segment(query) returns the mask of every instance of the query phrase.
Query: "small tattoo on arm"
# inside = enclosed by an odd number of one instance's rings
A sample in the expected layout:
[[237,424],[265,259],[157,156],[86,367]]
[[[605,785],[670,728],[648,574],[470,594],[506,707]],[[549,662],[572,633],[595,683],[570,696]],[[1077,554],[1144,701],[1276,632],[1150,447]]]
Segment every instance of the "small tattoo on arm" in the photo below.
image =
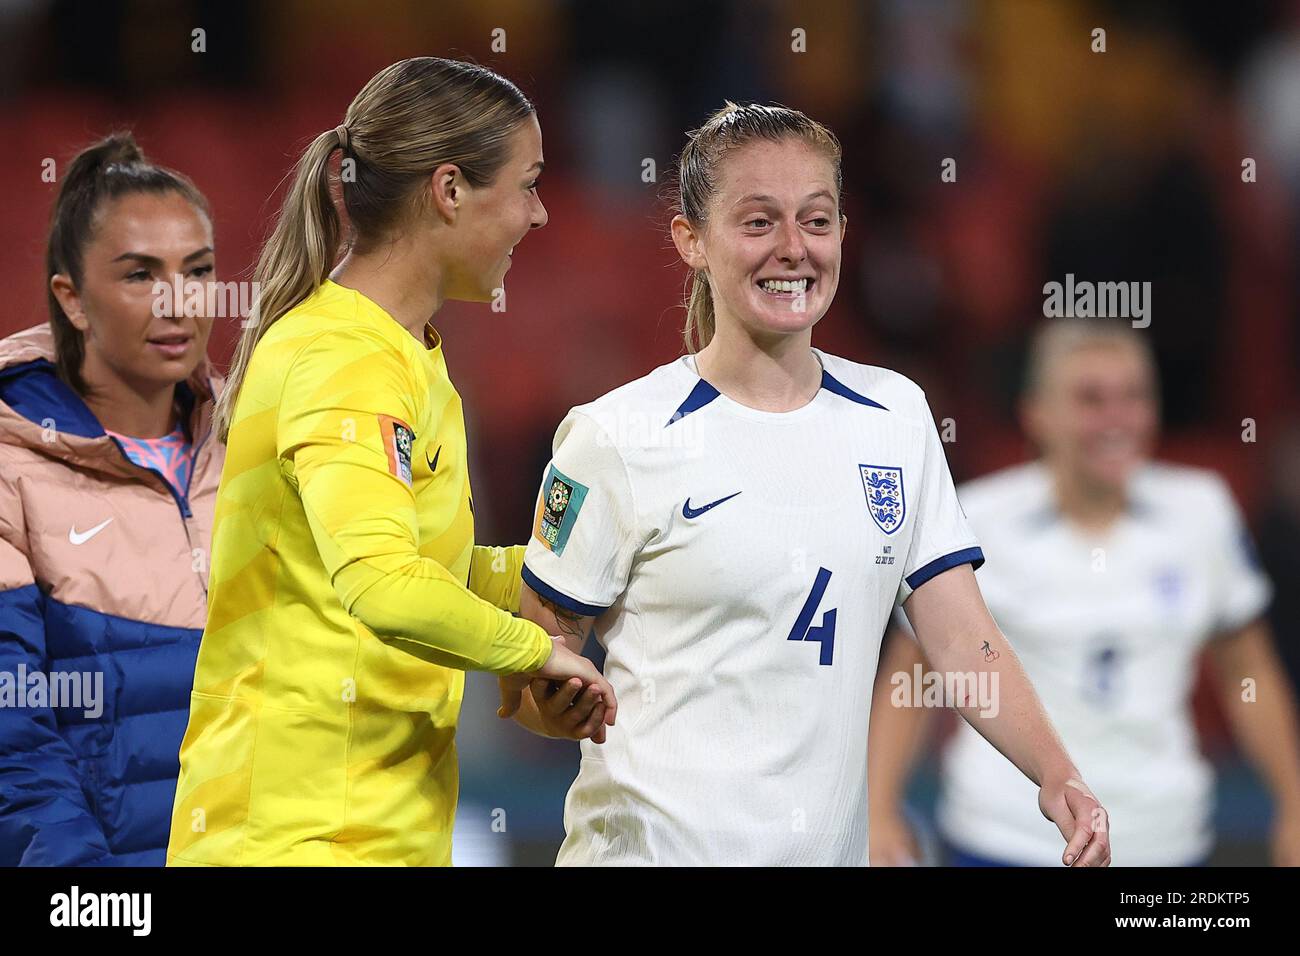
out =
[[547,599],[539,597],[540,603],[554,614],[559,629],[562,634],[572,636],[582,636],[580,626],[581,615],[562,607]]

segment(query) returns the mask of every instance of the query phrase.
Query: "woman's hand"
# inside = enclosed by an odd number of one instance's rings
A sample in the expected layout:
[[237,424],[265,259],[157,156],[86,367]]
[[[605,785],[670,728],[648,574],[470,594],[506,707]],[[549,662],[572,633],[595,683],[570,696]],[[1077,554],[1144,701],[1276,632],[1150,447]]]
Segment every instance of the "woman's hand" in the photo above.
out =
[[559,738],[580,740],[589,738],[596,744],[604,743],[606,738],[604,718],[608,708],[600,691],[593,683],[585,686],[579,678],[573,678],[564,683],[543,679],[532,679],[529,689],[536,706],[542,727],[547,736]]
[[1039,790],[1039,808],[1045,817],[1055,823],[1068,843],[1062,861],[1066,866],[1089,867],[1105,867],[1111,864],[1111,851],[1107,813],[1084,783],[1076,777],[1065,779],[1047,780]]
[[869,853],[871,866],[917,866],[920,856],[918,845],[911,828],[902,814],[894,812],[879,812],[873,807],[869,814]]
[[501,701],[498,716],[509,719],[519,710],[523,690],[530,689],[547,735],[581,740],[589,736],[598,743],[605,740],[604,726],[614,726],[617,709],[617,701],[612,685],[599,673],[591,661],[569,649],[562,638],[552,635],[553,649],[544,666],[533,672],[500,677]]

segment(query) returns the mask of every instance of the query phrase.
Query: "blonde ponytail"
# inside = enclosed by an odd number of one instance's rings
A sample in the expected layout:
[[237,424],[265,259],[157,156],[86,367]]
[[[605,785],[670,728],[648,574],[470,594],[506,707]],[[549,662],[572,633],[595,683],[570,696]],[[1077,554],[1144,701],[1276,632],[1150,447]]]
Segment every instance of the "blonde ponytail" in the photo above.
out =
[[683,338],[687,352],[693,354],[704,348],[712,339],[715,329],[715,317],[712,295],[707,274],[702,271],[693,271],[688,279],[689,287],[686,302],[686,317]]
[[510,137],[521,122],[534,113],[534,106],[514,84],[483,66],[435,57],[415,57],[390,65],[370,79],[350,105],[341,125],[314,138],[292,172],[293,180],[271,236],[264,245],[255,272],[256,304],[238,343],[214,417],[214,427],[223,442],[228,439],[236,404],[254,349],[269,327],[323,285],[341,255],[342,223],[331,193],[330,157],[336,147],[353,166],[339,186],[350,226],[349,244],[359,253],[376,247],[404,227],[415,212],[433,171],[443,164],[455,164],[471,187],[490,185],[507,159]]
[[214,410],[214,428],[223,443],[227,440],[235,406],[254,348],[271,325],[296,305],[308,298],[327,278],[338,258],[342,222],[330,194],[329,157],[340,144],[337,132],[331,130],[316,137],[293,168],[293,179],[272,233],[263,248],[254,273],[256,295],[253,308],[235,350],[223,390]]

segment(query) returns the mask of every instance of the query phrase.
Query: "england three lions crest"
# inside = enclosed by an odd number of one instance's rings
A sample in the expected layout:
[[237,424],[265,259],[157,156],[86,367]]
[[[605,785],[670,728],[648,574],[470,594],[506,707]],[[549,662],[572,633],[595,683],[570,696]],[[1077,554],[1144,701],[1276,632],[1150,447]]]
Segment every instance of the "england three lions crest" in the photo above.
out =
[[887,535],[894,533],[903,523],[905,516],[905,501],[901,468],[860,464],[859,468],[871,517],[879,528]]

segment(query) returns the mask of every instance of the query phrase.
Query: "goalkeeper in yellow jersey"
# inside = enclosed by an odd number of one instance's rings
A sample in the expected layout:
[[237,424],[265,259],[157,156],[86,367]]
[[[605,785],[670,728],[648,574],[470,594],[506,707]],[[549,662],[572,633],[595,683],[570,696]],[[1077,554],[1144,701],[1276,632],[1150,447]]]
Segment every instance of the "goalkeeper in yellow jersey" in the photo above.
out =
[[[514,245],[547,218],[535,188],[542,165],[541,135],[532,105],[513,84],[482,67],[425,56],[396,63],[373,78],[352,103],[341,126],[316,137],[299,161],[283,210],[257,266],[259,308],[239,342],[215,424],[229,445],[215,510],[208,618],[198,657],[168,850],[170,865],[449,865],[458,782],[454,739],[466,668],[506,677],[506,708],[533,677],[581,681],[598,703],[583,730],[589,736],[615,720],[614,691],[593,666],[518,613],[523,545],[499,550],[475,545],[462,409],[429,318],[447,300],[486,301],[502,283]],[[329,161],[341,149],[342,193],[353,231],[346,257],[335,267],[342,229],[329,189]]]

